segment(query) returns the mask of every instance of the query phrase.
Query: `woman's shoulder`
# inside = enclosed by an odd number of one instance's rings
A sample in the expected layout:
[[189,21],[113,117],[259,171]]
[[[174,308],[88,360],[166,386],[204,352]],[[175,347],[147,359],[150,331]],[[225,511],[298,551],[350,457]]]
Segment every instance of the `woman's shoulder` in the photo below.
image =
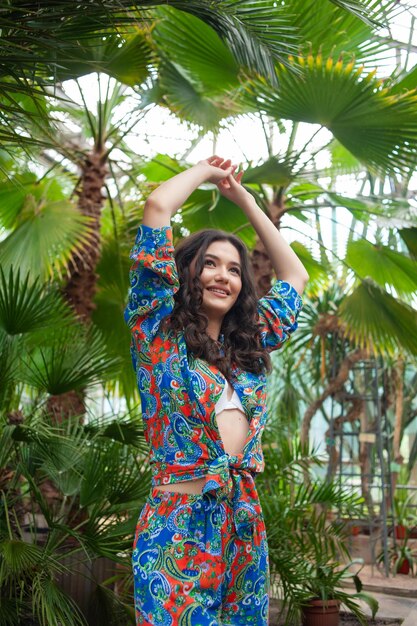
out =
[[135,240],[135,247],[139,246],[143,249],[151,251],[157,248],[168,246],[173,247],[173,237],[171,225],[155,228],[142,223],[139,225]]

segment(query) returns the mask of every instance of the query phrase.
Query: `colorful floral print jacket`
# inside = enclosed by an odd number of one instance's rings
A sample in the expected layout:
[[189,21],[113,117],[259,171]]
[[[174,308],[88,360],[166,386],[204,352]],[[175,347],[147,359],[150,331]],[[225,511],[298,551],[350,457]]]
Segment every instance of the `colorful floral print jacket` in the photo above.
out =
[[[266,377],[235,368],[231,382],[240,399],[249,422],[248,434],[242,455],[230,456],[225,452],[216,421],[214,407],[221,394],[225,381],[223,374],[214,366],[188,353],[183,334],[162,327],[161,323],[173,310],[173,296],[179,287],[177,271],[173,254],[172,233],[170,227],[152,228],[141,225],[131,255],[133,262],[130,273],[131,285],[125,319],[132,332],[132,357],[140,394],[146,439],[149,444],[153,486],[206,477],[204,492],[220,490],[231,492],[233,486],[241,488],[233,490],[242,501],[245,484],[240,482],[246,478],[246,488],[252,492],[253,475],[263,470],[263,457],[260,437],[266,421]],[[277,281],[266,296],[258,301],[259,320],[263,342],[269,351],[278,349],[297,327],[296,319],[302,306],[301,297],[288,282]]]

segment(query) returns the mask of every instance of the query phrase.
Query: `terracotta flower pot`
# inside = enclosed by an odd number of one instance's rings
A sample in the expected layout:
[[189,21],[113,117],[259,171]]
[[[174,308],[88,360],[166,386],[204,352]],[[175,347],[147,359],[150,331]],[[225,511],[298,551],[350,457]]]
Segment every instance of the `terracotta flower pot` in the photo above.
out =
[[408,575],[410,570],[410,563],[407,558],[403,558],[398,568],[397,573],[399,574]]
[[407,529],[404,525],[398,524],[400,525],[396,525],[394,529],[395,533],[395,537],[398,539],[405,539],[407,535]]
[[315,600],[311,600],[302,610],[302,622],[303,626],[339,626],[339,618],[340,604],[338,600],[329,600],[325,601],[317,599]]

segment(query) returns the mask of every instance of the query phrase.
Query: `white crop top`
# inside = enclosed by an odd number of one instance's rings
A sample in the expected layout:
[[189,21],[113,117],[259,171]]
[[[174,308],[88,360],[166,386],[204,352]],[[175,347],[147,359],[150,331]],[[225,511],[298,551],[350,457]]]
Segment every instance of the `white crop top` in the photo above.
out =
[[215,406],[215,412],[218,416],[223,410],[230,409],[238,409],[244,413],[244,410],[238,395],[234,389],[232,396],[229,401],[228,397],[231,387],[230,383],[226,379],[226,382],[221,396],[217,402]]

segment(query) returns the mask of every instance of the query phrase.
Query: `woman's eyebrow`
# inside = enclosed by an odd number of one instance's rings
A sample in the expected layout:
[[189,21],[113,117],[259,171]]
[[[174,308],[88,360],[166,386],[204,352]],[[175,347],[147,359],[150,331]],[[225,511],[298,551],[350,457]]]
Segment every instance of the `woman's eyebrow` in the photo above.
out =
[[[218,256],[210,253],[206,253],[205,256],[205,258],[209,257],[215,259],[213,260],[219,261],[221,260]],[[241,267],[241,265],[239,262],[231,261],[230,260],[229,264]]]

